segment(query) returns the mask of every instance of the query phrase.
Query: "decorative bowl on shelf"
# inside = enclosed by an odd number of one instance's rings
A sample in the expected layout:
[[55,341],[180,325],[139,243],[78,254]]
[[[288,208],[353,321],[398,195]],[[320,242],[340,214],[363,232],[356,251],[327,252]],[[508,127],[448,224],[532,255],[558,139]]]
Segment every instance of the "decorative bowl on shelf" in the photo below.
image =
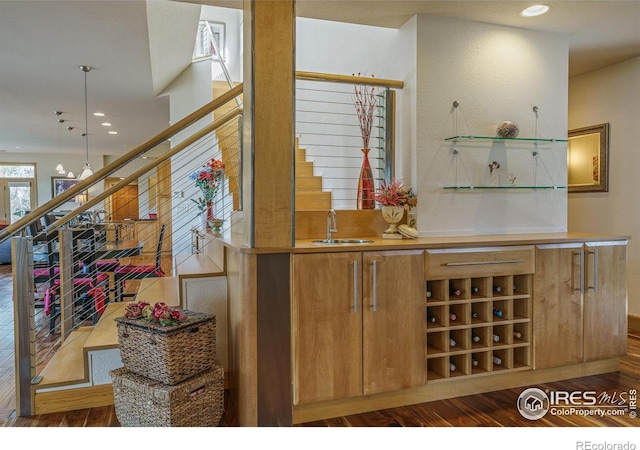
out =
[[514,138],[518,136],[519,132],[519,128],[517,123],[512,121],[504,121],[498,125],[496,132],[498,137],[505,138]]
[[222,228],[224,221],[223,219],[215,219],[215,218],[211,220],[208,220],[208,224],[212,231],[216,232],[220,232]]

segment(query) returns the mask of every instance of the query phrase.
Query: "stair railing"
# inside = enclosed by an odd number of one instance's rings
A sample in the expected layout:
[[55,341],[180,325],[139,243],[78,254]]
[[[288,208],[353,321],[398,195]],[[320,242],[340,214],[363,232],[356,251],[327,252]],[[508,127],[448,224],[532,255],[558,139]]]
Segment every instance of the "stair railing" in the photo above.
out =
[[[298,71],[296,75],[296,131],[297,140],[304,151],[307,162],[313,162],[313,176],[322,176],[322,190],[331,194],[331,203],[328,207],[335,209],[357,209],[357,187],[363,160],[362,148],[363,143],[354,103],[354,86],[373,88],[377,104],[374,112],[368,156],[372,169],[376,190],[382,182],[389,182],[395,173],[395,152],[396,90],[402,89],[405,84],[401,81],[360,76],[350,76]],[[296,209],[316,209],[317,182],[305,179],[310,187],[306,194],[304,186],[296,187],[301,200],[296,202]],[[310,207],[302,207],[306,196],[311,200]],[[317,197],[325,199],[325,195]]]
[[[83,276],[81,272],[75,272],[74,251],[70,225],[89,210],[115,194],[130,183],[170,162],[181,171],[193,171],[212,157],[216,157],[211,148],[218,145],[217,130],[230,126],[236,127],[243,110],[236,108],[218,118],[158,157],[150,160],[144,167],[125,177],[64,216],[49,222],[44,230],[27,236],[27,230],[61,205],[98,183],[155,147],[216,110],[242,93],[242,85],[238,85],[131,151],[107,165],[73,187],[44,204],[0,232],[0,242],[12,236],[13,291],[14,295],[16,370],[16,409],[19,416],[34,415],[36,388],[42,377],[40,373],[51,355],[57,351],[72,331],[83,324],[84,316],[79,319],[75,314],[78,304],[75,278]],[[56,233],[59,248],[55,252],[59,260],[56,288],[59,298],[58,308],[51,319],[46,319],[44,313],[36,308],[34,270],[34,241],[48,239]],[[176,189],[192,188],[193,181],[182,179],[175,181]],[[186,206],[182,206],[183,215],[189,219],[196,215]],[[53,286],[53,274],[44,281],[44,286]],[[167,196],[164,206],[171,208],[173,198]],[[183,198],[183,205],[189,205],[191,198]],[[171,183],[171,170],[166,179],[161,181]],[[181,230],[190,240],[190,230]],[[156,243],[147,243],[150,248]],[[221,201],[220,210],[225,208]],[[87,277],[96,275],[88,272]]]

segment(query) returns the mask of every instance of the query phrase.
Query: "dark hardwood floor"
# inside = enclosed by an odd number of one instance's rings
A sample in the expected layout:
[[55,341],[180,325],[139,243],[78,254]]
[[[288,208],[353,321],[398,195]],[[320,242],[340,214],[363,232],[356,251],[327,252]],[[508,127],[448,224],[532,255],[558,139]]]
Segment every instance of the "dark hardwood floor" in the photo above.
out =
[[[298,425],[293,428],[317,427],[636,427],[640,425],[640,418],[631,418],[628,410],[623,416],[549,415],[534,421],[523,419],[516,407],[516,401],[524,387],[493,392],[359,414]],[[120,427],[113,406],[28,417],[16,417],[13,363],[13,310],[11,302],[11,266],[0,266],[0,427]],[[640,337],[629,336],[628,353],[622,360],[619,372],[543,384],[534,387],[551,391],[595,391],[599,394],[605,392],[609,395],[627,393],[640,387]],[[219,424],[223,427],[237,427],[237,421],[234,406],[226,399],[225,412]]]

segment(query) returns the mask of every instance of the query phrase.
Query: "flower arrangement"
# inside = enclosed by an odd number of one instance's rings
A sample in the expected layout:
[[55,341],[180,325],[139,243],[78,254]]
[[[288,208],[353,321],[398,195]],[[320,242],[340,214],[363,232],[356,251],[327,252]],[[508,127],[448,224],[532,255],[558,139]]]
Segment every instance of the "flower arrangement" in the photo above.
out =
[[205,203],[209,202],[213,202],[215,196],[224,176],[224,171],[225,167],[223,162],[217,159],[213,158],[188,176],[193,181],[195,181],[195,185],[201,189],[203,194],[203,199]]
[[417,206],[417,197],[411,188],[405,188],[402,180],[394,179],[389,183],[383,182],[380,187],[375,196],[375,201],[384,206],[397,206],[402,207],[407,206],[411,208]]
[[127,305],[125,309],[124,317],[129,318],[147,319],[147,320],[159,322],[162,326],[175,326],[187,319],[187,315],[174,308],[170,307],[163,302],[157,302],[152,307],[149,303],[142,301],[136,301]]
[[[360,129],[364,148],[369,148],[370,137],[373,124],[374,114],[378,101],[375,91],[375,87],[361,84],[355,84],[354,88],[353,101],[359,122]],[[356,76],[361,77],[360,72]]]

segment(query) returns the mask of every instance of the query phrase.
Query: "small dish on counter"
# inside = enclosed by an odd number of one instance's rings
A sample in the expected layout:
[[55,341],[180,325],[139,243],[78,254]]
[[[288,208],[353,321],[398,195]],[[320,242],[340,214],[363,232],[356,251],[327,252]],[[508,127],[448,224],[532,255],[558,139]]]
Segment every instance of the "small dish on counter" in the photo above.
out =
[[404,237],[406,237],[412,239],[416,239],[419,237],[419,233],[416,229],[405,224],[402,224],[398,226],[398,230],[400,234]]

